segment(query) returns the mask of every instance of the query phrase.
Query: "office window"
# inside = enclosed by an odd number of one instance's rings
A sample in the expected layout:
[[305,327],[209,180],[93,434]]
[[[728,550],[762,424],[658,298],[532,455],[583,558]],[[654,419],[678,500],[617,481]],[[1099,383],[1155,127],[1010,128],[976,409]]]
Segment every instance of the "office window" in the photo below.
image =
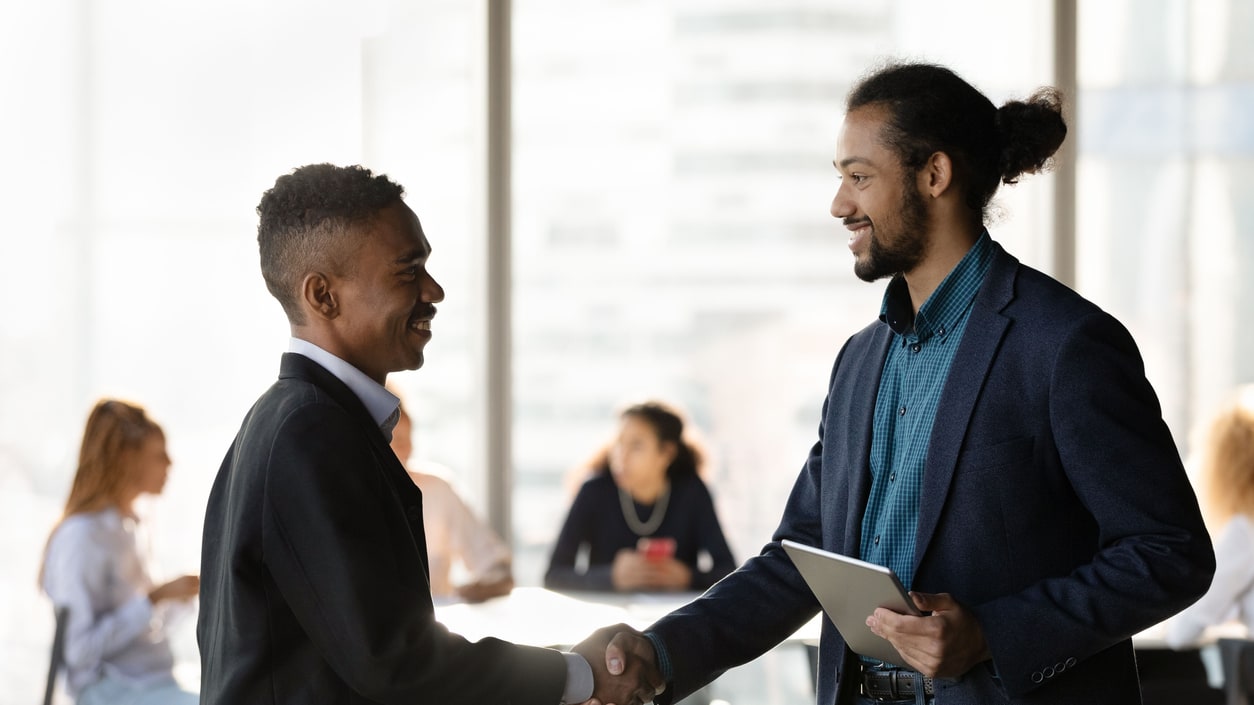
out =
[[[245,411],[277,375],[279,356],[287,347],[287,324],[278,305],[265,290],[258,268],[255,205],[277,176],[306,162],[363,163],[402,182],[435,247],[430,266],[449,293],[436,321],[429,370],[396,376],[414,408],[419,455],[444,461],[473,498],[481,495],[483,468],[473,466],[483,438],[475,435],[482,296],[483,3],[461,1],[296,3],[89,3],[56,1],[0,6],[1,153],[0,196],[6,223],[0,242],[0,292],[9,304],[0,335],[0,508],[4,529],[0,543],[0,673],[16,699],[34,701],[44,684],[53,610],[35,586],[42,547],[68,493],[85,416],[97,396],[119,396],[142,403],[166,430],[173,467],[162,499],[147,506],[159,578],[198,569],[203,512],[210,485]],[[181,666],[198,664],[192,619],[178,625],[174,647]]]
[[1243,275],[1254,263],[1254,134],[1249,117],[1254,107],[1254,4],[1240,0],[1197,3],[1164,0],[1156,2],[1083,2],[1079,7],[1080,152],[1077,206],[1077,256],[1080,289],[1126,323],[1138,341],[1177,442],[1187,452],[1190,433],[1210,415],[1234,385],[1254,380],[1254,360],[1246,353],[1254,339],[1254,289]]
[[[577,481],[568,472],[613,433],[620,405],[655,395],[686,409],[713,457],[707,478],[736,558],[752,556],[768,540],[816,433],[831,364],[842,342],[876,316],[884,287],[854,278],[845,229],[827,213],[838,182],[832,163],[845,94],[859,75],[887,56],[948,63],[1000,103],[1048,82],[1052,56],[1049,3],[867,3],[820,1],[757,2],[516,0],[514,12],[514,454],[515,458],[514,537],[520,579],[538,582]],[[1048,268],[1049,179],[1037,178],[1003,192],[993,233],[1024,260]]]

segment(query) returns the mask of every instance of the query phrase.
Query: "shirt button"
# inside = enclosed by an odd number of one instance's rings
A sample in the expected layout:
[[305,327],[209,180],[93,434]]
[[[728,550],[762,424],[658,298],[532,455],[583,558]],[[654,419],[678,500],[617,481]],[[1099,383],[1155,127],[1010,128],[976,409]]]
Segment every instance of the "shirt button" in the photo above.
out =
[[910,348],[912,352],[916,353],[920,352],[921,348],[921,344],[917,343],[914,343]]
[[873,544],[877,546],[880,542],[880,536],[877,535],[873,540]]
[[895,482],[896,476],[895,472],[891,472],[889,477],[890,481],[891,482]]
[[904,406],[900,407],[898,412],[900,417],[901,416],[905,416],[906,414],[906,408],[907,407]]

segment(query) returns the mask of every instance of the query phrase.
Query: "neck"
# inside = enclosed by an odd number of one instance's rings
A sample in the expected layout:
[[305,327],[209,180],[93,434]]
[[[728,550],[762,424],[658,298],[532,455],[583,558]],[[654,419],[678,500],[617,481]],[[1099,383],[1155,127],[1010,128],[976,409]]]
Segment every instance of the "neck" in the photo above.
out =
[[116,505],[117,511],[123,516],[133,518],[138,518],[134,508],[134,503],[138,496],[138,492],[121,498]]
[[668,489],[669,485],[667,478],[664,475],[655,481],[633,487],[629,492],[635,502],[646,505],[655,503],[660,496]]
[[935,230],[929,239],[929,248],[925,257],[915,268],[903,275],[910,294],[913,311],[917,314],[920,308],[950,272],[954,269],[975,243],[983,229],[963,224]]

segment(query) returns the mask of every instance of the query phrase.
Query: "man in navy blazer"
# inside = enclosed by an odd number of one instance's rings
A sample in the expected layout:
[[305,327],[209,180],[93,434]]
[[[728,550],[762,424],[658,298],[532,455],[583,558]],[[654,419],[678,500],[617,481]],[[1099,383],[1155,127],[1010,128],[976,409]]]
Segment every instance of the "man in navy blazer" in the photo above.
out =
[[607,646],[607,663],[642,653],[661,668],[669,688],[656,702],[668,704],[786,639],[821,607],[778,542],[786,538],[892,567],[907,585],[923,617],[877,609],[866,624],[894,645],[907,663],[887,664],[853,654],[829,620],[823,622],[817,685],[818,703],[1057,704],[1135,704],[1141,701],[1131,636],[1189,605],[1207,589],[1215,558],[1189,482],[1132,338],[1115,319],[1053,279],[1020,263],[989,238],[983,226],[986,205],[999,185],[1044,167],[1066,134],[1058,94],[1048,89],[998,108],[968,83],[942,67],[899,63],[872,73],[851,91],[834,162],[842,179],[830,211],[848,227],[856,274],[867,281],[891,277],[879,319],[849,339],[835,360],[816,442],[795,484],[774,537],[759,554],[698,599],[659,620],[641,635],[618,634]]
[[[384,386],[388,372],[420,367],[442,289],[425,267],[432,249],[415,214],[402,202],[402,187],[363,168],[316,164],[280,177],[258,205],[261,267],[267,285],[288,316],[292,336],[276,382],[249,410],[212,487],[204,525],[198,640],[202,659],[201,702],[207,705],[306,705],[310,703],[479,704],[553,705],[586,701],[593,693],[593,673],[605,671],[600,642],[595,658],[486,639],[471,643],[436,623],[430,589],[421,495],[388,445],[399,402]],[[610,682],[602,677],[596,695],[603,702],[628,703],[634,692],[606,690]],[[654,674],[640,680],[651,696],[659,682]]]

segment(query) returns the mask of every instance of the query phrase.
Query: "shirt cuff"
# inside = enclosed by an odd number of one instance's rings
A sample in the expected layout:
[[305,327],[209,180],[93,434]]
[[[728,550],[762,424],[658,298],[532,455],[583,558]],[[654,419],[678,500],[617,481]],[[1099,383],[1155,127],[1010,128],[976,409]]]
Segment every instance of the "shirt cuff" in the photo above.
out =
[[668,683],[673,680],[673,668],[667,651],[659,635],[651,631],[647,631],[643,634],[652,643],[654,650],[659,671],[662,676],[664,681]]
[[592,668],[583,656],[575,653],[561,652],[566,659],[567,671],[566,686],[562,696],[561,705],[572,705],[585,702],[592,697],[594,685]]

